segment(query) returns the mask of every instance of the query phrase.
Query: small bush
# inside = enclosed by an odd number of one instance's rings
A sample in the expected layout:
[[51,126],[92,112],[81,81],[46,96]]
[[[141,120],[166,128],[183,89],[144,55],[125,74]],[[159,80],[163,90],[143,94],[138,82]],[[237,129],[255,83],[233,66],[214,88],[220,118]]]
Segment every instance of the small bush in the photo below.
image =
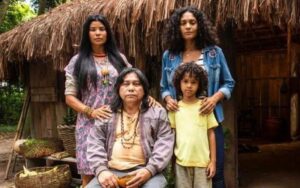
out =
[[0,126],[1,124],[8,125],[17,125],[20,115],[24,98],[24,91],[22,86],[20,85],[12,85],[8,84],[2,85],[4,84],[0,85]]
[[63,116],[63,121],[64,125],[75,125],[76,121],[77,115],[74,111],[75,110],[73,110],[69,107],[68,106],[67,111],[64,117]]

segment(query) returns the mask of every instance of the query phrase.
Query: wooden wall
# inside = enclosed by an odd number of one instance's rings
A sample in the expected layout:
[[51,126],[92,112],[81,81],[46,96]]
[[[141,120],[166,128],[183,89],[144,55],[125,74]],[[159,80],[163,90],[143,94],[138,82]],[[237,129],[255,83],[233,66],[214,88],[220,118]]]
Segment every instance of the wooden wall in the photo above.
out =
[[267,127],[270,123],[269,119],[275,119],[279,124],[280,138],[287,137],[290,123],[289,122],[290,105],[289,92],[289,73],[290,67],[287,61],[287,54],[286,50],[273,50],[269,51],[261,51],[250,53],[239,54],[236,63],[236,76],[237,84],[236,89],[237,95],[238,129],[241,137],[264,137],[270,133],[269,129]]
[[31,97],[30,109],[31,113],[31,136],[35,138],[52,137],[57,137],[57,125],[62,122],[62,117],[65,113],[65,109],[66,107],[63,101],[62,101],[60,88],[58,83],[63,82],[63,80],[59,79],[59,73],[52,68],[54,67],[52,63],[42,63],[30,63],[29,74],[29,81]]
[[290,48],[289,50],[290,56],[289,60],[291,65],[291,77],[290,81],[291,95],[291,123],[290,135],[293,140],[297,140],[300,139],[300,123],[299,119],[300,115],[300,102],[299,104],[300,87],[300,44],[293,43]]

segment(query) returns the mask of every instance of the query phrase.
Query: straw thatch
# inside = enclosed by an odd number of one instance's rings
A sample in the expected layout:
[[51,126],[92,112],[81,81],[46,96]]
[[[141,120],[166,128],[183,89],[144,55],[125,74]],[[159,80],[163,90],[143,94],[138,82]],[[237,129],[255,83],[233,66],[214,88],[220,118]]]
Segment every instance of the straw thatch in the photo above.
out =
[[115,32],[121,49],[126,52],[127,56],[133,57],[137,60],[137,64],[141,63],[140,61],[145,54],[152,56],[160,56],[162,51],[162,31],[166,21],[174,9],[178,7],[192,4],[198,7],[213,19],[217,25],[223,25],[228,18],[233,18],[238,25],[255,22],[258,17],[263,20],[272,25],[285,26],[288,22],[294,27],[298,26],[300,22],[300,1],[296,0],[189,0],[83,0],[77,0],[64,4],[54,9],[49,12],[21,25],[10,31],[0,35],[0,79],[6,76],[8,62],[53,62],[55,67],[60,70],[65,66],[75,50],[74,46],[79,45],[82,25],[88,14],[101,13],[107,16]]

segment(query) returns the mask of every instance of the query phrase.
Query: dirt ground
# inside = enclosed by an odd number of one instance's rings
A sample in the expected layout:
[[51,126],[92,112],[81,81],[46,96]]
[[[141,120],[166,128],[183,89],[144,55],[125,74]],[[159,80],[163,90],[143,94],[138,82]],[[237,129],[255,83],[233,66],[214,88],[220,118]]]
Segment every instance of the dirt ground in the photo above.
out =
[[300,141],[293,141],[295,142],[278,143],[273,144],[259,145],[259,152],[245,153],[239,154],[239,188],[299,188],[300,182],[300,157]]
[[[300,184],[300,169],[299,171],[300,163],[300,140],[295,142],[275,144],[259,145],[259,152],[247,153],[243,153],[239,154],[239,188],[298,188]],[[14,138],[14,133],[0,133],[0,188],[14,188],[14,174],[21,170],[24,163],[24,159],[17,159],[16,166],[14,172],[10,173],[8,180],[4,180],[6,167]]]
[[22,166],[24,162],[22,160],[18,159],[16,164],[15,172],[9,174],[9,178],[8,180],[4,180],[6,168],[9,157],[11,151],[12,145],[14,139],[15,133],[4,133],[0,132],[0,188],[14,188],[14,174],[18,171],[19,171]]

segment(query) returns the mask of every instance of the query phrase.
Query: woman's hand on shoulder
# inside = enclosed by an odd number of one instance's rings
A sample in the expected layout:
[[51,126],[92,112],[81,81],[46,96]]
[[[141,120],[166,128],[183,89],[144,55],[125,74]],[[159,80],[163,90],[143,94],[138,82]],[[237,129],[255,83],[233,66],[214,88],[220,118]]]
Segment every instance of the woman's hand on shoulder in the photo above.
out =
[[92,113],[91,112],[91,117],[94,119],[101,119],[101,120],[110,118],[112,116],[112,112],[109,106],[108,105],[104,105],[99,108],[95,109],[94,109]]
[[213,96],[209,97],[208,97],[204,99],[203,100],[201,104],[200,111],[199,109],[200,114],[207,114],[205,115],[212,113],[215,108],[217,103],[222,100],[223,100],[224,96],[225,95],[221,92],[220,91],[216,92]]
[[154,107],[162,107],[162,105],[152,97],[150,95],[148,98],[149,106]]
[[207,114],[205,115],[212,113],[217,103],[217,101],[212,98],[214,97],[208,97],[204,99],[203,100],[201,104],[200,111],[199,109],[200,114]]
[[170,96],[166,96],[165,98],[166,106],[167,110],[173,112],[177,111],[178,110],[178,106],[177,101]]

